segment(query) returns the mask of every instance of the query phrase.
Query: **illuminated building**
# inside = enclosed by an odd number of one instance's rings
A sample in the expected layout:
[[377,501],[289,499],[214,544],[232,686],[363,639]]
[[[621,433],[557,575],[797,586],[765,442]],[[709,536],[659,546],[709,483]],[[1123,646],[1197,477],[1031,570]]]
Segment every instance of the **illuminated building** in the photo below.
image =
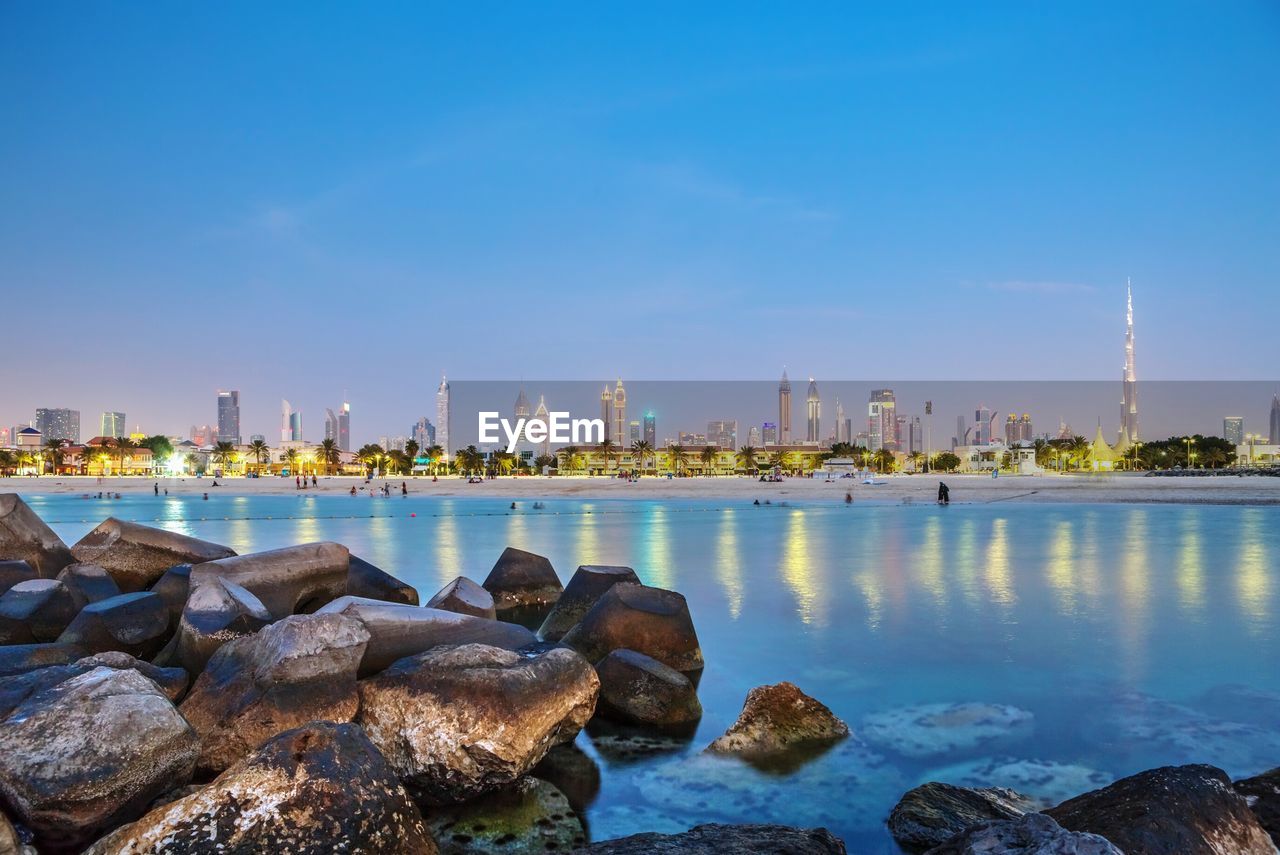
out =
[[613,395],[611,390],[606,384],[602,392],[600,400],[600,418],[604,426],[604,440],[614,441],[612,435],[613,426]]
[[785,367],[778,388],[778,397],[779,417],[776,442],[780,444],[789,444],[791,440],[791,388]]
[[436,444],[440,446],[445,460],[450,457],[450,419],[451,415],[450,396],[450,386],[443,374],[442,379],[436,394],[437,411],[436,430]]
[[820,426],[821,416],[820,398],[815,379],[810,377],[806,398],[807,422],[806,440],[811,443],[815,443],[821,440]]
[[878,389],[871,392],[868,405],[868,449],[873,451],[882,449],[897,450],[900,444],[898,432],[895,395],[892,389]]
[[1121,424],[1121,439],[1127,446],[1139,441],[1139,430],[1136,387],[1136,382],[1132,293],[1130,284],[1127,289],[1126,331],[1125,344],[1125,364],[1123,378],[1123,394]]
[[237,445],[241,444],[239,392],[235,390],[228,391],[218,390],[217,432],[208,438],[208,445],[219,439]]
[[1223,437],[1234,446],[1238,446],[1244,444],[1244,419],[1241,417],[1225,417],[1223,423]]
[[126,417],[125,413],[108,411],[102,413],[100,421],[100,427],[99,436],[118,437],[126,435]]
[[38,408],[36,412],[34,426],[42,435],[44,440],[57,439],[65,440],[78,444],[80,440],[80,411],[63,408]]
[[621,445],[625,442],[626,410],[627,396],[620,377],[613,392],[613,429],[611,437],[616,444]]
[[655,414],[651,411],[647,411],[643,420],[643,431],[644,441],[652,448],[656,449],[656,419]]
[[778,432],[776,424],[769,422],[763,422],[761,429],[761,436],[764,446],[778,445]]

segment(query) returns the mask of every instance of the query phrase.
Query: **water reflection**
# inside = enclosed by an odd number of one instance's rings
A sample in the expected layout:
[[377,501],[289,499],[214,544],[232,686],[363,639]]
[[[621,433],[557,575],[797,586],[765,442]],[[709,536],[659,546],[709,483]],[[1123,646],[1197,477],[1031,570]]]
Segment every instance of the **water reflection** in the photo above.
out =
[[588,503],[583,505],[582,514],[578,522],[575,549],[579,564],[586,564],[609,563],[601,561],[599,555],[599,542],[598,521],[594,506]]
[[1119,628],[1119,639],[1125,665],[1126,677],[1130,682],[1136,682],[1145,670],[1149,601],[1149,568],[1147,556],[1150,547],[1146,511],[1139,509],[1130,513],[1126,524],[1120,567],[1121,608],[1116,615]]
[[1203,608],[1205,601],[1205,586],[1202,563],[1203,559],[1200,538],[1198,513],[1187,512],[1182,515],[1177,577],[1180,605],[1188,612],[1197,613]]
[[1059,612],[1063,614],[1074,614],[1076,610],[1075,550],[1073,526],[1070,521],[1060,520],[1054,528],[1047,567],[1047,580],[1057,599]]
[[742,606],[742,570],[736,533],[736,512],[730,508],[721,514],[716,550],[716,576],[725,593],[731,617],[736,620],[740,617]]
[[915,574],[921,587],[930,594],[939,608],[946,605],[947,595],[943,556],[943,543],[942,524],[938,515],[933,514],[926,521],[921,545],[916,555],[915,566]]
[[993,520],[991,534],[988,544],[984,577],[989,598],[1000,606],[1007,607],[1014,605],[1016,601],[1016,595],[1013,587],[1010,573],[1008,520],[1003,517]]
[[645,549],[645,559],[644,566],[635,568],[644,583],[658,587],[672,589],[673,579],[671,570],[672,564],[671,534],[669,528],[666,509],[661,505],[656,504],[651,506],[646,516]]
[[1256,509],[1245,509],[1240,523],[1239,554],[1237,561],[1236,582],[1241,611],[1246,620],[1246,627],[1252,633],[1259,633],[1265,629],[1270,617],[1271,585],[1271,573],[1268,553],[1262,530],[1263,520],[1263,511]]
[[[434,565],[437,569],[438,577],[435,581],[441,586],[457,576],[463,574],[458,533],[458,524],[452,513],[446,513],[435,520],[433,529],[429,535],[433,541],[435,557]],[[451,507],[446,506],[446,510],[452,511]]]
[[805,511],[797,509],[790,511],[786,530],[783,536],[781,569],[784,580],[794,595],[799,616],[805,624],[825,625],[826,611],[818,590],[817,573],[810,552],[810,535],[807,529]]

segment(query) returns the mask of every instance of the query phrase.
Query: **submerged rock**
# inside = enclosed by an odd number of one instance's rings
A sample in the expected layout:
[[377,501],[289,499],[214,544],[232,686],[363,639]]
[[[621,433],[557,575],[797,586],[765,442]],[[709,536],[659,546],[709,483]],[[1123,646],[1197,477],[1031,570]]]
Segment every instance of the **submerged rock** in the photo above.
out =
[[578,567],[538,632],[539,639],[552,642],[559,641],[599,600],[615,584],[624,583],[641,584],[639,579],[632,568],[623,566],[583,565]]
[[977,759],[930,770],[925,773],[922,782],[937,781],[969,788],[998,787],[1014,790],[1033,800],[1039,809],[1050,807],[1081,793],[1110,784],[1115,778],[1110,774],[1084,766],[1044,760],[996,757]]
[[0,494],[0,559],[25,561],[36,573],[39,578],[52,579],[66,566],[76,561],[64,543],[16,493]]
[[549,782],[525,776],[510,786],[459,805],[432,808],[429,823],[442,855],[483,855],[507,853],[524,853],[569,852],[586,843],[586,832],[581,818],[571,806],[566,796]]
[[59,642],[77,645],[91,652],[120,651],[139,658],[150,659],[163,647],[168,636],[169,619],[167,609],[159,596],[151,592],[135,592],[115,596],[85,606],[58,638]]
[[575,626],[562,639],[562,644],[577,650],[592,662],[598,662],[614,650],[629,649],[651,657],[678,671],[689,672],[702,670],[704,663],[696,632],[684,596],[662,589],[624,583],[612,586]]
[[680,727],[695,724],[702,717],[702,708],[694,686],[685,675],[643,654],[626,649],[613,651],[596,665],[601,685],[598,714],[620,721],[664,727]]
[[338,852],[360,855],[433,855],[438,851],[418,810],[385,761],[357,725],[316,722],[281,734],[200,790],[156,809],[91,846],[87,855],[201,855],[213,851],[232,853],[288,853],[292,855],[327,855]]
[[573,742],[557,744],[547,754],[530,772],[531,776],[552,784],[565,795],[574,811],[582,815],[594,804],[601,786],[601,776],[600,769],[595,760]]
[[122,592],[145,591],[172,566],[184,563],[197,564],[236,555],[234,551],[224,546],[178,533],[113,518],[109,518],[87,534],[70,549],[77,561],[102,567],[114,578]]
[[67,586],[78,609],[86,605],[119,595],[121,591],[113,578],[102,568],[95,565],[78,563],[69,565],[58,574],[57,579]]
[[252,634],[271,622],[272,618],[266,608],[251,592],[230,580],[222,578],[213,573],[202,573],[193,569],[190,593],[184,607],[175,639],[174,661],[194,675],[198,675],[204,668],[210,657],[223,645],[232,639]]
[[28,644],[55,641],[80,610],[65,583],[52,579],[34,579],[16,584],[0,597],[0,644]]
[[355,675],[369,636],[359,621],[339,614],[291,616],[268,626],[254,635],[231,640],[216,652],[179,709],[202,739],[198,771],[217,774],[235,763],[281,732],[314,721],[347,722],[353,719],[359,706]]
[[1095,834],[1075,832],[1063,829],[1049,816],[1032,812],[1017,819],[986,821],[970,827],[942,844],[928,851],[928,855],[1126,855],[1122,851],[1104,838]]
[[24,560],[0,560],[0,596],[8,591],[13,585],[38,578],[37,572]]
[[243,587],[257,598],[275,620],[297,613],[311,612],[345,594],[349,570],[349,552],[345,546],[331,542],[317,542],[290,547],[209,561],[195,566],[192,572],[193,585],[197,578],[210,574]]
[[321,608],[318,613],[347,615],[360,621],[371,636],[360,666],[360,677],[380,672],[398,660],[441,646],[456,646],[466,644],[481,644],[512,650],[523,648],[537,642],[532,633],[520,626],[431,608],[423,608],[350,597],[343,597]]
[[904,847],[922,849],[939,845],[968,828],[984,821],[1016,819],[1027,813],[1036,811],[1036,802],[1015,791],[1004,788],[970,788],[935,782],[930,782],[908,791],[891,811],[887,825],[895,840]]
[[1080,795],[1046,811],[1064,828],[1101,835],[1125,852],[1149,855],[1275,855],[1275,847],[1244,798],[1232,789],[1228,776],[1220,769],[1203,765],[1156,768],[1122,779],[1102,789]]
[[840,740],[850,735],[849,727],[822,703],[804,693],[791,682],[756,687],[750,690],[738,719],[723,735],[711,743],[707,750],[714,753],[732,753],[747,757],[777,754],[792,749]]
[[1024,737],[1030,733],[1033,723],[1033,714],[1008,704],[964,702],[960,703],[931,703],[898,708],[865,716],[859,733],[871,744],[907,757],[920,758],[976,749],[993,744],[1000,744]]
[[586,730],[590,743],[606,765],[623,767],[660,758],[686,754],[690,748],[694,731],[690,729],[655,729],[651,727],[617,723],[598,716],[588,724]]
[[513,610],[552,606],[560,597],[563,587],[550,561],[545,557],[508,546],[496,562],[482,585],[493,597],[498,617],[504,617]]
[[845,855],[846,849],[842,841],[824,828],[808,829],[777,825],[734,825],[706,824],[697,826],[683,833],[666,835],[652,832],[596,843],[577,851],[591,855],[694,855],[719,855],[723,853],[742,853],[746,855]]
[[1262,827],[1267,831],[1276,845],[1280,848],[1280,767],[1258,776],[1234,782],[1234,790],[1243,796]]
[[76,851],[104,830],[139,817],[153,798],[190,778],[199,747],[198,737],[159,688],[136,671],[98,667],[29,696],[0,723],[0,794],[23,822],[34,831],[41,852]]
[[355,556],[350,556],[348,576],[344,594],[371,599],[417,606],[420,602],[417,590],[408,584],[387,573],[369,562]]
[[494,599],[486,589],[464,576],[459,576],[447,584],[428,601],[427,607],[493,620],[497,617]]
[[491,646],[472,644],[459,647],[437,649],[401,660],[377,676],[361,681],[359,721],[401,777],[426,799],[438,803],[458,802],[512,783],[536,765],[554,745],[572,740],[592,714],[600,684],[592,667],[576,653],[559,648],[528,659]]

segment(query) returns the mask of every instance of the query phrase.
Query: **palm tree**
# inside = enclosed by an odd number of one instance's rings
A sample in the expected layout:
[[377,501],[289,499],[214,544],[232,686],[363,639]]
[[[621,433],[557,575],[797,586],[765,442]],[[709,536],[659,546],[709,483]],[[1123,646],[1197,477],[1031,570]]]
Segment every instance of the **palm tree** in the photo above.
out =
[[[25,467],[36,468],[38,458],[36,454],[30,451],[20,451],[18,454],[18,467]],[[35,473],[38,477],[40,473],[37,468]]]
[[604,462],[604,469],[607,475],[610,463],[617,455],[617,445],[611,440],[605,437],[598,446],[598,450]]
[[389,472],[397,474],[403,474],[411,465],[411,460],[405,452],[397,449],[387,452],[386,458]]
[[6,449],[0,449],[0,476],[9,476],[17,464],[17,459],[14,453]]
[[688,451],[679,443],[668,446],[667,450],[670,467],[673,474],[679,475],[681,471],[687,467],[688,461]]
[[184,459],[188,473],[192,473],[193,474],[200,471],[202,459],[197,453],[188,453]]
[[61,465],[63,457],[63,440],[54,438],[51,438],[44,443],[45,453],[45,459],[51,464],[52,472],[56,475],[59,466]]
[[699,458],[703,466],[704,475],[708,472],[714,475],[714,465],[718,456],[719,448],[713,445],[707,445],[699,452]]
[[541,454],[534,459],[534,468],[540,473],[547,469],[556,467],[557,461],[554,456],[547,454]]
[[877,468],[882,474],[892,469],[895,463],[895,459],[893,453],[887,449],[882,448],[873,453],[873,460],[875,461]]
[[420,446],[416,440],[410,439],[405,442],[404,452],[409,461],[409,467],[411,471],[417,458],[420,450]]
[[456,453],[456,462],[459,470],[468,474],[472,474],[483,469],[483,465],[484,459],[482,454],[474,445],[470,445]]
[[787,471],[790,466],[791,457],[790,452],[784,451],[775,451],[770,453],[768,460],[768,464],[771,469],[776,469],[780,471]]
[[491,461],[496,465],[496,469],[502,474],[509,474],[515,467],[517,460],[515,455],[504,450],[499,450],[491,453]]
[[124,475],[126,452],[136,446],[134,442],[127,437],[121,436],[114,440],[118,461],[118,471],[120,475]]
[[296,476],[299,474],[297,467],[299,456],[296,449],[290,448],[285,451],[281,456],[281,461],[285,463],[290,473]]
[[654,454],[654,450],[651,444],[643,440],[638,440],[631,445],[631,451],[634,458],[637,462],[640,470],[644,470],[646,461],[653,458]]
[[372,476],[372,471],[382,457],[384,453],[382,448],[375,444],[366,444],[359,449],[356,454],[357,461],[365,467],[367,477]]
[[1036,438],[1033,442],[1033,447],[1035,450],[1035,464],[1043,468],[1047,466],[1051,458],[1053,449],[1050,443],[1042,437]]
[[253,440],[248,447],[248,452],[253,456],[259,472],[266,456],[268,457],[270,449],[264,440]]
[[1228,462],[1227,454],[1223,449],[1215,446],[1207,449],[1203,452],[1202,457],[1203,462],[1211,468],[1215,468]]
[[913,471],[920,471],[924,457],[923,453],[919,451],[913,451],[907,456],[911,463]]
[[230,442],[224,441],[220,441],[215,445],[212,457],[214,462],[224,467],[224,471],[228,471],[235,461],[236,457],[235,446]]
[[580,459],[580,448],[571,445],[561,448],[558,453],[561,459],[561,465],[559,468],[566,472],[572,472],[576,467]]
[[433,474],[437,473],[444,454],[443,449],[439,444],[432,444],[425,450],[426,456],[431,460],[431,470]]
[[316,450],[316,461],[323,466],[326,475],[331,475],[333,467],[337,466],[341,460],[341,451],[336,440],[329,438],[322,440]]
[[1089,442],[1085,437],[1077,435],[1070,440],[1068,446],[1069,453],[1076,458],[1078,469],[1083,469],[1085,461],[1088,459],[1091,446]]
[[757,450],[751,446],[745,446],[736,452],[735,456],[735,460],[739,466],[743,469],[746,474],[753,474],[757,468],[757,463],[756,458]]

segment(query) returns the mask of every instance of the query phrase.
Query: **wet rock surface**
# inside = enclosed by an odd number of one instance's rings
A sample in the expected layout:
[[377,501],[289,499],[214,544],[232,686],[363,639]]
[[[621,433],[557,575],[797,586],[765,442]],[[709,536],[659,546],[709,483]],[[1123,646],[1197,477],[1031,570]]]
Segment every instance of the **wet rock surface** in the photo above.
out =
[[79,611],[70,591],[64,583],[53,579],[36,579],[17,583],[0,597],[0,644],[26,644],[54,642]]
[[668,835],[649,833],[595,843],[578,851],[592,855],[690,855],[718,855],[731,852],[758,855],[844,855],[846,849],[842,841],[824,828],[807,829],[776,825],[730,825],[709,824],[697,826],[683,833]]
[[355,676],[369,635],[358,621],[342,615],[293,615],[264,628],[254,635],[229,641],[215,653],[179,709],[202,739],[198,771],[205,774],[221,772],[281,732],[314,721],[347,722],[354,718],[359,705]]
[[493,620],[497,618],[496,608],[492,595],[481,586],[464,576],[459,576],[447,584],[428,601],[427,607]]
[[347,581],[344,593],[353,596],[417,606],[419,602],[419,596],[416,589],[367,561],[350,555]]
[[149,592],[135,592],[115,596],[85,606],[58,638],[58,642],[76,645],[92,652],[120,651],[141,659],[149,659],[159,652],[168,638],[169,614],[163,602],[157,594]]
[[454,648],[438,649],[400,660],[378,676],[360,681],[360,723],[405,782],[429,801],[443,803],[457,802],[511,784],[537,764],[554,745],[571,740],[592,715],[600,683],[590,665],[573,651],[558,649],[530,658],[489,646],[472,644]]
[[596,714],[622,722],[669,728],[689,727],[702,717],[702,707],[693,685],[685,675],[648,656],[629,650],[615,650],[595,666],[602,686]]
[[1023,738],[1031,732],[1034,720],[1031,713],[1013,706],[993,703],[961,702],[923,704],[894,709],[865,716],[858,733],[872,745],[912,758],[924,758],[1001,744]]
[[820,702],[804,693],[791,682],[782,683],[753,688],[748,694],[743,709],[736,722],[720,737],[711,743],[707,750],[713,753],[737,754],[747,758],[778,754],[793,749],[833,742],[848,737],[849,727]]
[[1051,807],[1079,794],[1108,785],[1115,780],[1109,773],[1079,765],[1043,760],[1006,757],[976,759],[929,770],[921,782],[937,781],[970,788],[1000,787],[1014,790],[1033,800],[1039,809]]
[[621,566],[597,565],[581,565],[577,569],[538,631],[539,639],[554,642],[559,641],[599,600],[615,584],[623,583],[640,584],[639,579],[632,568]]
[[193,569],[193,583],[197,576],[213,575],[242,587],[253,594],[275,621],[296,613],[310,612],[345,594],[349,570],[349,552],[345,546],[331,542],[318,542],[220,559],[196,565]]
[[79,540],[71,549],[76,561],[102,567],[113,577],[122,592],[145,591],[172,566],[184,563],[197,564],[236,555],[234,551],[224,546],[178,533],[113,518],[109,518]]
[[65,544],[48,526],[16,493],[0,494],[0,560],[23,560],[34,569],[39,578],[53,579],[66,566],[74,562],[75,558]]
[[507,546],[481,585],[493,596],[497,613],[500,618],[508,618],[513,611],[541,608],[550,608],[560,597],[563,587],[550,561],[546,557]]
[[704,663],[696,632],[684,597],[673,591],[625,583],[613,585],[575,626],[562,639],[562,643],[582,653],[589,661],[598,662],[614,650],[629,649],[646,655],[678,671],[689,672],[701,670]]
[[175,639],[173,659],[190,673],[197,674],[203,671],[209,659],[222,645],[235,638],[253,634],[273,620],[263,604],[250,591],[235,583],[211,573],[206,573],[193,569],[190,592],[182,613]]
[[358,727],[351,724],[314,723],[281,734],[199,791],[149,812],[146,816],[97,842],[87,851],[92,855],[161,855],[202,855],[211,851],[237,853],[289,853],[293,855],[328,855],[333,852],[432,855],[438,851],[420,814],[392,770]]
[[1104,838],[1094,834],[1069,831],[1062,828],[1050,817],[1043,814],[1035,813],[1011,820],[985,821],[969,828],[942,844],[927,851],[929,855],[1125,855],[1122,851]]
[[80,659],[73,663],[53,665],[10,676],[0,677],[0,719],[6,717],[31,696],[36,695],[65,681],[100,667],[105,667],[117,670],[133,670],[155,683],[170,701],[175,701],[186,689],[188,677],[184,670],[161,668],[119,652],[110,652]]
[[1276,845],[1280,848],[1280,767],[1261,775],[1235,782],[1234,790],[1245,797],[1247,803],[1261,825],[1268,833]]
[[933,781],[908,791],[891,811],[887,824],[892,835],[900,845],[917,851],[942,844],[958,833],[981,822],[1016,819],[1037,809],[1035,802],[1015,791],[1004,788],[967,788]]
[[442,855],[498,855],[502,853],[568,853],[586,843],[586,832],[582,820],[565,795],[549,782],[525,776],[511,786],[459,805],[432,809],[429,824]]
[[1044,812],[1067,829],[1100,834],[1125,852],[1156,855],[1274,855],[1275,848],[1242,795],[1233,790],[1225,771],[1204,764],[1153,769],[1122,779],[1102,789],[1080,795]]

